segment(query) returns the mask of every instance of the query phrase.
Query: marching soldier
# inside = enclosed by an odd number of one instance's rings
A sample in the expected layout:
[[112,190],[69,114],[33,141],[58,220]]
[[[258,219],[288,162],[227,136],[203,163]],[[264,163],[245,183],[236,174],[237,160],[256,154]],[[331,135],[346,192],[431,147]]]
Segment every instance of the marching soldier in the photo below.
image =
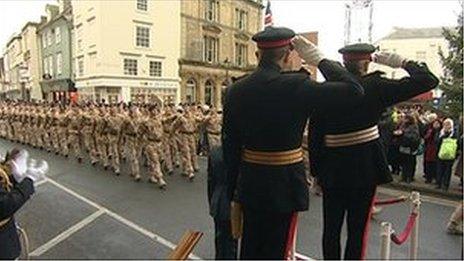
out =
[[205,124],[208,141],[208,144],[210,148],[221,145],[221,135],[222,123],[222,119],[220,116],[223,110],[211,108],[209,116],[205,117]]
[[103,165],[104,169],[107,170],[109,166],[108,153],[108,130],[107,128],[108,120],[105,108],[105,104],[98,108],[98,113],[95,117],[95,131],[96,149],[98,153],[99,162]]
[[137,107],[133,106],[129,110],[129,114],[124,120],[122,129],[126,139],[127,150],[129,158],[131,170],[131,174],[135,181],[140,181],[141,178],[140,173],[139,161],[141,153],[139,146],[140,140],[138,127],[139,123],[139,117]]
[[185,110],[181,108],[178,108],[179,116],[173,123],[173,130],[178,130],[180,135],[180,141],[178,144],[180,145],[181,159],[182,167],[183,171],[183,175],[188,177],[192,182],[195,176],[194,171],[196,166],[192,165],[196,162],[195,139],[195,127],[193,122],[191,118],[192,116],[189,109]]
[[67,142],[69,147],[70,152],[76,157],[78,162],[81,163],[83,158],[81,152],[81,137],[82,119],[81,114],[79,110],[76,106],[72,106],[68,118],[69,122],[69,126],[68,133],[69,133]]
[[156,184],[158,184],[161,189],[164,189],[167,185],[163,177],[161,166],[162,141],[163,131],[161,119],[161,115],[159,115],[155,106],[154,105],[151,109],[149,117],[145,118],[141,123],[141,127],[142,131],[141,136],[143,136],[146,143],[145,149],[145,153],[148,161],[150,177],[149,178],[149,182]]
[[82,128],[81,130],[84,147],[86,148],[90,157],[91,164],[95,166],[98,161],[98,153],[95,141],[95,109],[92,104],[92,106],[87,106],[86,110],[82,114]]
[[116,175],[120,176],[120,154],[118,144],[120,139],[121,133],[121,128],[123,120],[117,113],[117,108],[113,106],[110,109],[110,113],[108,117],[108,123],[106,126],[108,135],[108,139],[109,153],[111,156],[111,166]]
[[[368,66],[372,60],[371,55],[375,50],[374,46],[367,44],[355,44],[344,47],[338,51],[343,55],[344,64],[350,73],[358,79],[365,90],[365,96],[352,102],[343,104],[335,108],[326,108],[315,114],[316,121],[312,125],[314,132],[311,141],[311,160],[312,166],[323,190],[324,229],[323,236],[323,254],[325,259],[341,259],[340,234],[345,215],[347,215],[348,235],[344,256],[345,259],[364,259],[367,243],[368,225],[377,185],[387,183],[392,180],[388,167],[385,151],[380,140],[379,130],[377,125],[382,114],[385,109],[399,102],[407,100],[434,88],[438,83],[438,79],[430,72],[425,64],[420,64],[407,60],[396,54],[380,53],[375,56],[375,62],[394,68],[403,68],[411,75],[400,80],[385,79],[379,71],[367,74]],[[332,75],[326,75],[327,80],[333,79]]]
[[[243,234],[241,248],[241,259],[285,259],[290,250],[289,233],[296,223],[296,212],[308,210],[309,194],[303,163],[303,153],[301,147],[304,128],[308,117],[308,112],[316,108],[334,106],[345,101],[362,96],[363,89],[344,68],[337,63],[325,59],[313,44],[301,37],[296,37],[292,30],[285,28],[267,27],[264,31],[257,33],[252,39],[258,43],[259,66],[253,73],[229,87],[224,108],[223,133],[223,148],[227,171],[229,201],[233,198],[236,188],[237,198],[243,209]],[[300,61],[293,47],[307,64],[318,66],[320,70],[337,77],[337,82],[318,83],[311,80],[306,74],[282,72],[296,70]]]
[[68,137],[68,125],[69,119],[68,112],[64,106],[62,106],[57,117],[58,123],[58,145],[57,143],[59,153],[67,158],[69,154]]
[[173,175],[174,162],[175,160],[173,156],[175,152],[171,151],[175,148],[175,141],[172,135],[172,123],[177,117],[176,113],[173,111],[174,107],[173,104],[169,104],[167,108],[165,108],[162,117],[162,123],[164,135],[162,136],[163,140],[163,150],[164,152],[163,157],[165,170],[168,175]]

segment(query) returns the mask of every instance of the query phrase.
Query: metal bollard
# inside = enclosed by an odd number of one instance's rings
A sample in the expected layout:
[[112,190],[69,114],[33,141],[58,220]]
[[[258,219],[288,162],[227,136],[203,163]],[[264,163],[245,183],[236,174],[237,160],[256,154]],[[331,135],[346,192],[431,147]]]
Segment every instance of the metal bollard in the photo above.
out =
[[388,222],[382,222],[381,225],[381,230],[380,234],[381,238],[381,246],[380,259],[383,260],[390,260],[391,240],[391,234],[393,233],[392,228],[392,224]]
[[420,206],[421,202],[420,197],[420,193],[414,190],[411,194],[411,211],[417,213],[417,215],[415,223],[411,233],[410,252],[409,250],[410,256],[410,260],[417,260],[418,247],[419,241],[419,230],[420,210]]

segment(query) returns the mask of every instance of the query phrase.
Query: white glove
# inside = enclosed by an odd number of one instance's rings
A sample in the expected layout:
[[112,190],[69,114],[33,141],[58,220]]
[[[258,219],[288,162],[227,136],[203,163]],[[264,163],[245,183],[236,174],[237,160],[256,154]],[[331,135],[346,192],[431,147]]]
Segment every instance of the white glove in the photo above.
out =
[[14,178],[17,182],[21,182],[24,178],[26,172],[28,168],[27,163],[29,155],[29,153],[25,150],[21,150],[15,157],[15,158],[11,160],[11,166],[12,174]]
[[297,35],[292,41],[293,44],[295,49],[303,60],[309,65],[318,66],[318,65],[322,59],[326,58],[324,56],[315,45],[305,38],[305,37]]
[[380,52],[381,53],[376,53],[374,56],[374,62],[394,68],[401,68],[406,61],[406,59],[399,55],[394,53]]
[[40,164],[34,167],[29,168],[26,172],[25,175],[25,177],[30,178],[34,183],[38,181],[39,181],[45,177],[45,174],[48,170],[48,165],[46,161],[41,161]]

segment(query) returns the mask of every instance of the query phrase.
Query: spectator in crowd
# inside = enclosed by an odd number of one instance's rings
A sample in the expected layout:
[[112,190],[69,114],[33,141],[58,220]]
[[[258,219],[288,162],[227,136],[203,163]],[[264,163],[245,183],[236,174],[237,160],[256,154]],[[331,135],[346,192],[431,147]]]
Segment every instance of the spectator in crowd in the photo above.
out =
[[458,146],[460,149],[458,155],[458,157],[454,174],[461,179],[459,184],[462,188],[463,184],[463,145],[464,139],[463,134],[463,126],[464,122],[463,117],[462,115],[460,118],[460,128],[458,129],[459,131],[459,137]]
[[457,156],[459,150],[458,137],[455,132],[452,119],[448,118],[444,120],[442,128],[440,132],[437,145],[438,151],[437,176],[437,189],[441,189],[448,190],[450,182],[453,164]]
[[232,236],[231,225],[231,216],[230,203],[231,199],[228,198],[225,166],[223,160],[222,145],[212,147],[208,157],[208,163],[207,174],[208,172],[207,186],[208,198],[210,213],[214,220],[215,236],[215,259],[220,260],[224,259],[229,260],[237,259],[237,240],[234,240]]
[[402,171],[402,181],[408,183],[412,183],[415,173],[416,166],[417,160],[416,162],[417,151],[419,147],[421,140],[419,131],[419,127],[415,117],[411,115],[406,115],[403,121],[400,125],[398,129],[393,134],[398,137],[399,141],[399,146],[400,160]]
[[440,120],[436,119],[431,123],[429,124],[425,133],[424,138],[425,146],[424,161],[424,165],[425,183],[430,184],[436,179],[437,149],[438,136],[441,129],[441,124]]

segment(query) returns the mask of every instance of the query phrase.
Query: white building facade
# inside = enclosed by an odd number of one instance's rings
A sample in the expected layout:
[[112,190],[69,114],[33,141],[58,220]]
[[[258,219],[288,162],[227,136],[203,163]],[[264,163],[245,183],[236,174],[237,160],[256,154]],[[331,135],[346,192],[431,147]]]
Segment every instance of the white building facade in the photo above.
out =
[[76,1],[72,1],[73,9],[74,36],[73,45],[73,58],[76,87],[78,91],[80,101],[104,101],[108,103],[121,102],[178,102],[180,98],[180,84],[178,60],[180,56],[180,1],[120,0],[90,1]]

